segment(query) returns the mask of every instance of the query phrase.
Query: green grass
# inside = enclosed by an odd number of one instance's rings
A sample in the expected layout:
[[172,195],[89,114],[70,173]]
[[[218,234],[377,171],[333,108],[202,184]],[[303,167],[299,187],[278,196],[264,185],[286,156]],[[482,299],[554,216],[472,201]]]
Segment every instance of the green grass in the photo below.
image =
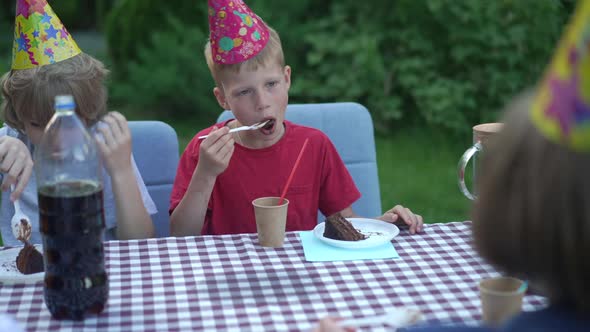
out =
[[[469,143],[468,138],[464,143],[453,140],[440,133],[424,128],[410,128],[399,131],[394,135],[384,137],[380,136],[376,137],[376,146],[379,174],[382,208],[387,210],[397,204],[401,204],[422,215],[426,223],[464,220],[469,219],[470,201],[461,194],[458,188],[456,167],[459,159]],[[195,133],[206,126],[195,126],[195,122],[189,121],[169,123],[176,129],[179,139],[179,146],[181,153]]]
[[459,158],[467,147],[468,141],[464,145],[428,129],[413,128],[400,131],[390,137],[376,137],[376,145],[382,206],[384,210],[397,204],[401,204],[422,215],[426,223],[455,221],[469,219],[470,201],[460,193],[457,183],[457,173],[456,169]]

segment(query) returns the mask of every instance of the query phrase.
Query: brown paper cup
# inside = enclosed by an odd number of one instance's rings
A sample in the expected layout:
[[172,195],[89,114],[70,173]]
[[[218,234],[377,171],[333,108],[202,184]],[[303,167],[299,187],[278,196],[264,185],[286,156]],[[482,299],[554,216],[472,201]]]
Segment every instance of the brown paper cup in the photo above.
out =
[[254,208],[258,237],[260,245],[267,247],[281,247],[284,241],[286,224],[287,213],[289,201],[285,198],[282,205],[277,205],[280,199],[279,197],[263,197],[252,201]]
[[522,311],[522,301],[526,288],[520,288],[525,283],[517,278],[507,277],[494,277],[496,278],[485,279],[481,281],[479,285],[483,319],[483,321],[491,325],[497,326],[503,323],[510,318]]
[[481,142],[484,146],[488,138],[496,134],[501,131],[503,127],[503,123],[482,123],[484,124],[479,124],[473,127],[473,143]]

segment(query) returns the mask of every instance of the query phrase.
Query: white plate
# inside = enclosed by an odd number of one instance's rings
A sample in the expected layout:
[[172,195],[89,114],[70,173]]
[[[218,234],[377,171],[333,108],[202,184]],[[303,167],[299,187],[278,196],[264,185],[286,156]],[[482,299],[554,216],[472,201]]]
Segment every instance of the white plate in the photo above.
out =
[[350,249],[366,248],[378,246],[390,241],[399,234],[399,228],[392,224],[380,220],[364,218],[346,218],[358,231],[367,237],[367,239],[356,241],[342,241],[324,237],[325,222],[320,223],[314,228],[313,232],[316,237],[317,238],[327,244],[338,247]]
[[[0,283],[5,284],[32,284],[43,281],[44,276],[44,272],[26,275],[21,273],[16,266],[16,258],[22,247],[13,247],[15,248],[0,249]],[[36,249],[42,252],[42,249],[40,245],[35,245]]]

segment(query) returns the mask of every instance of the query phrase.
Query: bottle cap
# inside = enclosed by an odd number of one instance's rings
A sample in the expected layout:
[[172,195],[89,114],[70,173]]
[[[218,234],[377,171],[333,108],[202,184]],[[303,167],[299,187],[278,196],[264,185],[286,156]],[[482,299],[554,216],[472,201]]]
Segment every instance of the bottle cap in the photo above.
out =
[[72,95],[59,95],[55,97],[55,107],[56,111],[65,110],[74,110],[75,108],[75,104],[74,99]]

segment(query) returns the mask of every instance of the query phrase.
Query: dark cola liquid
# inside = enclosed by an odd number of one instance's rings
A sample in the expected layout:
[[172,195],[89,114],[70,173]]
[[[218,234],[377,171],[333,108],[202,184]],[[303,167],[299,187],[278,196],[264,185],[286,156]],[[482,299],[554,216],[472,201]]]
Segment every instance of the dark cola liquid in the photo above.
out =
[[103,234],[105,228],[102,187],[95,182],[63,182],[38,188],[38,196],[40,220],[40,230],[42,234],[45,266],[44,293],[46,305],[54,318],[80,320],[88,313],[97,314],[104,309],[108,296],[108,281],[104,261]]

